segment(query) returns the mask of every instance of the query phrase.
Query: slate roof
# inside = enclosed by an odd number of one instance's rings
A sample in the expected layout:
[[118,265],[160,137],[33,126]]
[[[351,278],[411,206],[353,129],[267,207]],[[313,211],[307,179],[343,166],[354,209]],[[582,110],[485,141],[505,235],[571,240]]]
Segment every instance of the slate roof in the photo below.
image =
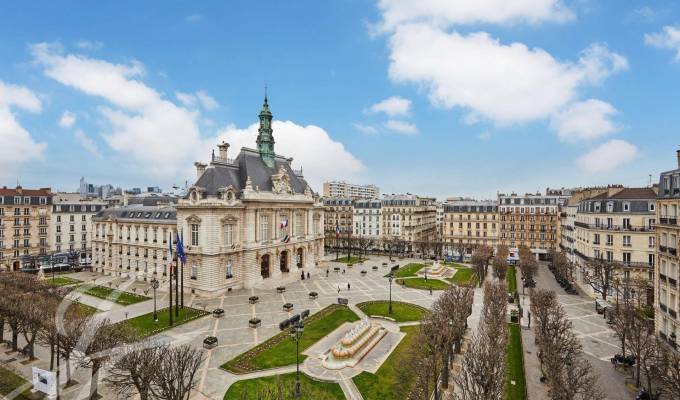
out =
[[156,206],[131,205],[123,207],[105,209],[95,215],[95,219],[105,219],[109,217],[117,220],[137,222],[140,221],[145,221],[162,223],[175,224],[176,222],[176,209],[174,205],[160,207]]
[[213,160],[193,186],[205,188],[207,196],[216,196],[221,188],[233,186],[237,194],[245,188],[248,177],[250,177],[253,189],[257,188],[261,192],[271,192],[273,187],[271,176],[277,173],[282,166],[288,175],[290,186],[296,194],[303,194],[308,184],[302,177],[297,175],[290,166],[290,160],[277,154],[275,161],[275,168],[268,167],[262,160],[258,151],[244,147],[233,161],[227,162],[217,159]]
[[657,196],[655,192],[649,187],[643,188],[625,188],[620,191],[612,196],[608,196],[608,193],[606,192],[588,199],[586,200],[613,200],[650,199],[655,199]]

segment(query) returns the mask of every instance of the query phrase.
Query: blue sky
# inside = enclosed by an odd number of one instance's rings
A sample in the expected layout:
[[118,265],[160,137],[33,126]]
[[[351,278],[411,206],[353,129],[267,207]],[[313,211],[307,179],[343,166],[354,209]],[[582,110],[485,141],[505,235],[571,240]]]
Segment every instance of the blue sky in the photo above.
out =
[[550,187],[606,184],[647,185],[651,173],[655,181],[660,171],[674,168],[680,122],[680,7],[671,1],[524,0],[511,3],[503,0],[424,0],[416,3],[402,0],[345,0],[341,1],[117,2],[6,2],[0,5],[0,158],[1,185],[48,186],[62,190],[74,190],[81,175],[94,183],[110,183],[124,187],[180,184],[193,179],[193,161],[206,160],[219,140],[229,141],[233,157],[241,146],[254,146],[257,118],[266,81],[275,120],[276,151],[295,158],[294,165],[303,168],[315,191],[326,178],[378,184],[384,193],[409,192],[427,195],[493,197],[497,191],[536,191]]

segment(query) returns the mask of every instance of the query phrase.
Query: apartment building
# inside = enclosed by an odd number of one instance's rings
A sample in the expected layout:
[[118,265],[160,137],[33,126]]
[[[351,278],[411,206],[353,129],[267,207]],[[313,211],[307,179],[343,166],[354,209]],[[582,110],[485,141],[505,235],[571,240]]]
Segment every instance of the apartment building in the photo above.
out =
[[602,193],[586,198],[579,202],[574,223],[576,240],[574,252],[576,261],[579,266],[576,270],[576,282],[584,291],[594,294],[590,285],[585,281],[584,276],[589,273],[588,263],[600,259],[615,263],[621,267],[616,273],[622,280],[636,275],[652,280],[656,255],[655,235],[654,228],[656,217],[656,188],[625,188],[619,185],[609,187]]
[[559,221],[559,209],[566,204],[570,194],[562,190],[554,191],[547,189],[545,194],[540,193],[520,195],[513,193],[508,195],[499,193],[498,200],[498,207],[500,228],[498,243],[514,249],[522,245],[529,247],[538,260],[548,259],[550,252],[557,248],[557,240]]
[[417,196],[412,194],[401,194],[399,195],[384,195],[382,199],[381,210],[382,208],[382,230],[383,240],[399,239],[406,242],[406,247],[408,251],[413,251],[417,242],[436,240],[437,233],[436,218],[436,201],[434,198]]
[[326,235],[336,235],[336,229],[339,228],[341,234],[345,234],[353,229],[353,200],[348,198],[340,197],[323,198],[324,212],[324,231]]
[[155,277],[167,276],[169,263],[169,241],[174,239],[177,229],[176,209],[174,204],[153,206],[131,205],[113,208],[103,209],[92,217],[93,228],[92,251],[92,265],[93,271],[111,275],[137,279],[145,281]]
[[323,197],[343,197],[353,199],[373,199],[379,197],[379,188],[375,185],[370,184],[368,185],[358,185],[349,183],[342,181],[332,181],[323,183]]
[[481,245],[497,246],[499,228],[498,213],[498,205],[496,201],[455,200],[444,204],[444,215],[442,225],[442,238],[446,252],[450,254],[456,253],[471,254],[473,249]]
[[353,229],[354,235],[361,236],[377,240],[381,238],[382,219],[381,206],[382,202],[378,199],[363,199],[354,201],[353,212]]
[[660,173],[659,189],[656,204],[657,215],[655,227],[657,243],[658,272],[655,276],[654,288],[656,293],[655,304],[655,321],[656,329],[662,339],[668,342],[675,349],[677,345],[677,336],[680,332],[680,321],[678,317],[678,312],[680,297],[680,292],[678,285],[680,262],[678,251],[680,244],[680,226],[678,216],[680,209],[680,150],[676,152],[677,160],[677,169]]
[[92,217],[100,211],[107,207],[107,203],[98,199],[86,198],[82,198],[80,193],[57,193],[53,195],[52,214],[52,222],[50,225],[50,241],[51,251],[56,252],[80,251],[81,259],[87,260],[91,258],[93,229],[92,224]]
[[47,255],[49,251],[49,228],[51,221],[52,192],[50,188],[26,189],[19,186],[15,188],[1,187],[0,192],[0,269],[18,271],[25,265],[33,262],[32,257],[36,256]]

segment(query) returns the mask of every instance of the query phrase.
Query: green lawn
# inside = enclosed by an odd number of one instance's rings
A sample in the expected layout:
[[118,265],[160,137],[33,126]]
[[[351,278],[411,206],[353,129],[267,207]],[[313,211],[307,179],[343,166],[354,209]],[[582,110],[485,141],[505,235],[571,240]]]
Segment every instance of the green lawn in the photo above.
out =
[[[507,373],[506,400],[525,400],[526,393],[523,360],[523,355],[521,339],[521,327],[517,324],[509,323],[508,328],[509,332],[507,352]],[[515,381],[515,385],[510,384],[511,379]]]
[[[16,374],[12,371],[0,366],[0,395],[5,396],[12,392],[16,389],[29,382],[27,380]],[[20,400],[25,400],[32,399],[30,391],[32,385],[28,385],[30,386],[17,396],[12,398]]]
[[96,308],[86,304],[78,302],[79,301],[72,301],[72,306],[70,307],[77,307],[83,312],[86,314],[91,315],[96,313],[100,310]]
[[44,281],[51,285],[58,286],[64,286],[82,283],[82,281],[80,280],[75,279],[63,276],[57,276],[53,278],[51,276],[47,276]]
[[398,278],[411,277],[415,277],[418,271],[424,267],[425,265],[421,263],[410,263],[404,266],[403,266],[397,270],[394,276]]
[[405,398],[409,388],[409,383],[403,381],[403,373],[399,373],[399,368],[403,363],[414,338],[417,326],[410,326],[400,328],[406,335],[397,346],[378,370],[376,374],[363,372],[352,379],[365,400],[400,400]]
[[517,291],[517,284],[515,266],[509,265],[507,270],[506,277],[507,282],[508,292],[513,293]]
[[[225,400],[259,400],[263,398],[275,398],[266,396],[271,393],[277,394],[279,382],[284,389],[284,399],[288,399],[293,397],[286,394],[286,389],[294,391],[295,373],[289,373],[281,375],[265,377],[239,381],[230,386],[224,397]],[[327,400],[344,400],[345,397],[339,384],[335,383],[320,382],[301,373],[300,376],[302,399]]]
[[363,311],[367,316],[383,316],[392,318],[399,322],[419,321],[429,311],[425,308],[414,304],[397,301],[392,301],[392,315],[388,314],[389,308],[389,301],[380,300],[382,301],[370,301],[357,304],[357,307]]
[[168,308],[164,308],[158,311],[158,322],[154,322],[153,316],[153,312],[145,314],[120,322],[120,324],[128,326],[138,339],[142,339],[156,334],[171,328],[191,321],[209,314],[208,312],[184,306],[184,309],[180,308],[179,313],[179,317],[176,317],[173,309],[173,327],[169,326],[169,315]]
[[[258,370],[280,367],[295,364],[296,360],[295,343],[291,338],[288,331],[284,331],[224,364],[221,368],[234,373],[245,373]],[[337,328],[344,323],[356,321],[360,318],[346,306],[336,305],[331,305],[309,317],[305,322],[305,328],[299,346],[300,353]],[[300,354],[300,363],[307,357]]]
[[110,288],[98,285],[83,291],[85,294],[114,302],[121,305],[129,305],[144,301],[151,299],[145,296]]
[[459,285],[463,285],[472,283],[476,282],[476,277],[473,269],[469,268],[462,268],[457,270],[453,277],[446,279],[455,284]]
[[347,263],[356,264],[368,260],[365,258],[358,257],[356,256],[352,256],[348,258],[347,256],[343,256],[336,260],[333,260],[342,263]]
[[430,278],[426,280],[423,278],[408,278],[404,279],[398,279],[396,283],[402,284],[407,287],[411,288],[427,290],[431,289],[434,290],[443,290],[447,288],[449,284],[445,282],[438,279],[434,279]]

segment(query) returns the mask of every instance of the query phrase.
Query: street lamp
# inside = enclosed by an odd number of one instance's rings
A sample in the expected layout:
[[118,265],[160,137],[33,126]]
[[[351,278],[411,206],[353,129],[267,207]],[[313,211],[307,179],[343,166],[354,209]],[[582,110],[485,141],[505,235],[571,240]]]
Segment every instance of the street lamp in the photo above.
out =
[[154,322],[158,322],[157,310],[156,301],[156,291],[159,287],[159,282],[154,276],[150,282],[151,286],[153,290],[154,302],[154,312],[153,314]]
[[391,315],[392,313],[392,301],[391,292],[393,277],[393,273],[391,273],[388,275],[389,285],[389,303],[388,314]]
[[291,326],[290,333],[292,339],[296,344],[296,378],[295,387],[294,398],[299,399],[301,396],[300,386],[299,371],[299,342],[301,339],[302,334],[304,330],[304,324],[302,320],[298,320]]

